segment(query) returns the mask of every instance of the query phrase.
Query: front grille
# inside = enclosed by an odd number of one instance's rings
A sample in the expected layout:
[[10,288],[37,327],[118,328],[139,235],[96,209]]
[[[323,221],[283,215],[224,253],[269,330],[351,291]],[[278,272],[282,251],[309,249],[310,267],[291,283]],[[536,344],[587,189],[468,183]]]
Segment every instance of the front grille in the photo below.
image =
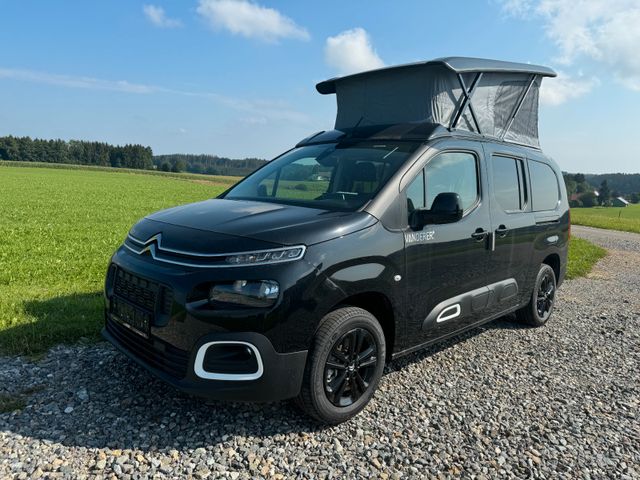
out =
[[161,286],[160,291],[161,297],[160,295],[159,310],[161,314],[170,315],[172,311],[173,301],[173,294],[172,290]]
[[114,291],[115,294],[151,312],[155,312],[156,299],[160,289],[159,284],[142,278],[118,268],[115,276]]
[[186,375],[189,358],[188,352],[177,348],[161,340],[152,337],[148,339],[143,337],[109,317],[106,323],[106,329],[122,346],[151,366],[160,370],[178,379],[183,379]]

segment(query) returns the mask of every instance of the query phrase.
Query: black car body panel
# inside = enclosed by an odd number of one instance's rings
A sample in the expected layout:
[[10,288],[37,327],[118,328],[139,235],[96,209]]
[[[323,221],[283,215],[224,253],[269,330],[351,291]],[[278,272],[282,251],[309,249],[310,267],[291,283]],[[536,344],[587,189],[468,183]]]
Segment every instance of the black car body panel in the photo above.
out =
[[[494,229],[484,143],[453,137],[436,139],[417,151],[372,202],[357,212],[330,211],[268,202],[216,199],[158,212],[136,223],[129,236],[143,242],[160,234],[163,248],[205,255],[272,249],[287,245],[306,245],[304,259],[284,264],[205,268],[174,265],[128,249],[128,239],[112,258],[112,266],[165,286],[173,293],[170,313],[155,316],[149,332],[153,339],[185,353],[191,366],[197,346],[210,336],[248,338],[256,334],[265,341],[265,362],[274,362],[268,370],[287,364],[288,387],[264,378],[259,382],[223,382],[198,379],[190,370],[180,379],[147,361],[106,329],[106,337],[168,382],[195,394],[230,399],[278,399],[296,395],[310,342],[321,318],[337,306],[373,298],[387,306],[385,325],[392,343],[388,348],[392,356],[398,356],[515,310],[527,301],[536,273],[535,267],[551,256],[557,256],[558,282],[563,280],[566,267],[569,216],[564,192],[555,212],[522,212],[514,216],[508,236],[495,239],[495,251],[489,249],[489,240],[478,242],[470,236],[477,228]],[[406,219],[406,203],[401,194],[407,177],[429,164],[429,159],[448,149],[474,152],[481,161],[480,189],[486,196],[460,222],[435,226],[433,240],[407,243],[407,235],[416,234],[407,225],[386,220],[391,212]],[[210,309],[201,305],[209,285],[239,280],[276,280],[282,291],[277,303],[269,309]],[[460,298],[464,312],[453,321],[439,324],[433,320],[441,311]],[[505,146],[501,151],[522,159],[544,157],[533,149]],[[108,323],[111,314],[113,291],[108,283],[106,291]],[[382,206],[377,200],[386,196],[392,199]],[[272,384],[269,396],[261,388]],[[284,362],[277,355],[293,355]],[[546,160],[560,176],[558,168]]]
[[[128,355],[174,386],[198,395],[237,400],[275,400],[293,397],[299,393],[309,350],[322,319],[338,307],[352,305],[369,311],[383,327],[388,358],[396,357],[524,307],[529,302],[541,263],[550,264],[560,285],[566,273],[569,221],[568,201],[559,167],[538,149],[426,122],[365,126],[314,134],[216,198],[155,213],[137,223],[111,259],[105,287],[105,337]],[[460,206],[455,219],[440,222],[435,212],[435,193],[457,196]],[[251,286],[277,290],[267,303],[263,294],[258,303],[232,300]],[[214,299],[215,288],[231,293],[227,302]],[[223,365],[228,371],[207,371],[210,365]],[[222,353],[209,359],[208,348]]]
[[[156,221],[175,226],[233,236],[250,238],[273,244],[286,245],[304,244],[309,245],[321,242],[362,229],[374,224],[377,220],[365,212],[350,213],[329,211],[303,207],[262,202],[218,199],[214,199],[157,212],[149,216],[148,220]],[[212,242],[206,242],[204,249],[211,248]]]

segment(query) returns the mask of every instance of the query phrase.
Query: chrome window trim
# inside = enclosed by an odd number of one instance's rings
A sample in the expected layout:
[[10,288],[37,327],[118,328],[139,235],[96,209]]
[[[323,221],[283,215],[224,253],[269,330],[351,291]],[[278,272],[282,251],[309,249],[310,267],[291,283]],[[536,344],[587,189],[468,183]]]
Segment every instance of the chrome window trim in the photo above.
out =
[[[299,260],[303,258],[306,252],[306,245],[283,246],[278,248],[215,254],[205,254],[162,247],[161,242],[162,237],[160,233],[151,237],[146,241],[139,240],[128,233],[127,239],[141,246],[139,250],[125,243],[122,245],[132,252],[138,255],[149,252],[153,259],[162,262],[183,266],[199,268],[223,268],[268,265],[290,262]],[[293,249],[301,249],[301,253],[297,257],[271,261],[240,264],[207,265],[169,259],[159,256],[163,252],[195,257],[206,259],[218,259],[232,256],[273,252]]]
[[[198,350],[194,363],[194,373],[200,378],[208,380],[243,381],[251,381],[260,378],[263,374],[264,368],[261,356],[256,346],[248,342],[242,341],[213,341],[203,344]],[[204,369],[204,361],[206,353],[209,347],[218,344],[228,344],[243,345],[249,347],[256,356],[256,359],[258,368],[256,372],[249,374],[234,374],[209,372]]]

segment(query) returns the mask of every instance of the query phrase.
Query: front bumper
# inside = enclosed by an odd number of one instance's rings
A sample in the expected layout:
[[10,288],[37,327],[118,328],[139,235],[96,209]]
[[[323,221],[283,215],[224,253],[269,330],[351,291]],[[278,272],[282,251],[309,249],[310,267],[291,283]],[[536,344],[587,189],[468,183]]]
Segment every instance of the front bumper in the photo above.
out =
[[[206,398],[232,401],[267,402],[283,400],[297,396],[300,390],[308,351],[285,353],[277,353],[271,343],[265,336],[255,332],[235,333],[217,333],[206,335],[199,339],[193,351],[184,353],[184,358],[170,346],[158,339],[151,338],[147,340],[141,337],[135,344],[135,333],[127,334],[115,320],[107,318],[107,323],[102,332],[102,336],[128,357],[165,382],[184,392]],[[240,341],[253,345],[259,353],[263,369],[261,376],[253,380],[218,380],[204,379],[197,376],[194,369],[196,354],[200,347],[206,343],[218,341]],[[184,375],[181,379],[180,366],[185,363]]]
[[[209,398],[237,401],[274,401],[295,397],[300,392],[307,354],[315,323],[313,312],[299,306],[313,306],[309,299],[303,302],[305,285],[300,279],[311,279],[312,266],[303,260],[282,264],[227,268],[184,268],[155,261],[148,255],[133,254],[125,248],[120,248],[114,255],[108,271],[105,287],[105,325],[103,336],[129,357],[166,382],[185,392]],[[198,306],[200,295],[207,293],[209,285],[214,282],[231,282],[239,279],[256,280],[267,279],[277,281],[281,288],[281,296],[276,305],[267,309],[210,309]],[[225,379],[224,375],[206,376],[197,368],[196,359],[199,348],[208,342],[245,342],[258,353],[262,363],[261,375],[247,378]],[[133,307],[147,318],[135,328],[146,333],[141,335],[117,320],[127,316],[126,308],[119,310],[123,303]],[[139,319],[134,315],[125,322],[134,326]]]

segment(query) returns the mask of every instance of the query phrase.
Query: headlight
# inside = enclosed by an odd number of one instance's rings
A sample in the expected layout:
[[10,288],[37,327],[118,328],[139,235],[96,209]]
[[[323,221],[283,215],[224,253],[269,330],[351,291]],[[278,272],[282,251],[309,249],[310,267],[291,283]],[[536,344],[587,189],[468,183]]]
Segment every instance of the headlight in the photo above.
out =
[[217,303],[230,304],[247,307],[268,307],[273,305],[277,301],[279,294],[279,283],[269,280],[259,281],[239,280],[232,283],[220,284],[215,285],[210,289],[209,296],[209,302],[214,304]]
[[266,264],[286,262],[301,259],[304,255],[306,247],[302,246],[296,246],[292,247],[287,247],[279,249],[243,253],[235,255],[226,256],[226,262],[232,265],[243,265]]

